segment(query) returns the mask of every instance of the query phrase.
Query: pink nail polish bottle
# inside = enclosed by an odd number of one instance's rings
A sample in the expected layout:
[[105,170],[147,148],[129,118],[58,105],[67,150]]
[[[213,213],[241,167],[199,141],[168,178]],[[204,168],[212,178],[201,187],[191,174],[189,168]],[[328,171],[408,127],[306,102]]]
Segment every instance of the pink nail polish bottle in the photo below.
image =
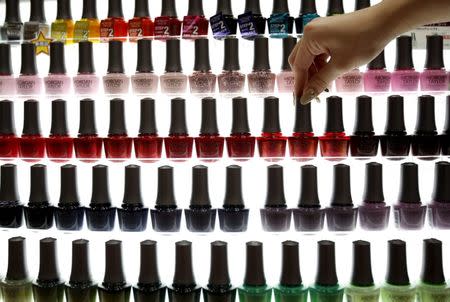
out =
[[94,95],[98,93],[100,83],[99,82],[99,77],[95,73],[95,69],[93,61],[93,46],[92,42],[88,41],[80,41],[78,44],[79,51],[79,55],[78,74],[73,77],[73,83],[75,94],[82,95]]
[[154,74],[153,70],[152,57],[152,44],[151,40],[147,39],[140,39],[137,43],[138,52],[137,55],[137,63],[136,72],[131,78],[132,89],[134,93],[140,95],[147,94],[154,94],[157,92],[158,84],[158,76]]
[[254,54],[253,69],[251,73],[247,75],[249,87],[249,92],[255,94],[271,94],[274,92],[275,80],[276,77],[274,73],[272,73],[270,69],[269,54],[269,42],[268,38],[264,37],[257,37],[254,41]]
[[166,59],[165,72],[160,78],[161,92],[167,94],[173,95],[178,94],[185,94],[187,87],[187,77],[182,71],[180,52],[180,40],[176,39],[166,40]]
[[189,77],[189,81],[190,89],[191,93],[200,94],[209,94],[215,92],[216,84],[216,75],[211,72],[211,69],[209,57],[209,46],[207,38],[200,38],[195,40],[195,58],[194,69],[193,73]]
[[129,90],[129,86],[130,80],[128,76],[124,73],[123,56],[123,45],[122,41],[111,40],[113,41],[109,41],[109,53],[107,74],[103,78],[103,85],[105,94],[112,95],[126,94]]
[[16,80],[13,75],[11,61],[11,52],[10,45],[5,43],[1,43],[0,46],[0,96],[10,96],[15,95],[16,91]]
[[357,68],[354,69],[344,74],[337,78],[335,82],[337,92],[359,92],[363,91],[363,73]]
[[21,46],[21,53],[22,57],[21,62],[21,67],[20,74],[16,81],[17,94],[23,96],[36,96],[41,94],[42,88],[42,79],[38,75],[36,60],[35,44],[30,42],[24,42]]
[[46,95],[57,96],[65,95],[70,93],[71,87],[71,78],[66,75],[66,71],[64,51],[64,43],[59,41],[55,41],[50,43],[50,63],[49,74],[44,79],[45,89]]
[[443,37],[438,35],[431,35],[427,37],[427,50],[426,61],[425,65],[424,70],[420,75],[420,86],[422,91],[445,91],[449,88],[448,81],[449,81],[448,76],[445,70],[443,55]]
[[404,35],[399,37],[396,39],[397,51],[395,69],[392,75],[392,91],[398,92],[399,91],[417,91],[419,82],[419,72],[415,71],[414,66],[412,52],[412,37]]
[[291,37],[283,38],[283,58],[282,63],[281,70],[279,74],[277,74],[277,81],[278,91],[282,93],[292,93],[294,89],[294,74],[288,61],[289,56],[291,52],[295,46],[296,42],[297,42],[295,38]]
[[219,91],[221,94],[233,96],[238,95],[243,92],[245,85],[245,75],[240,71],[239,56],[239,39],[233,37],[229,37],[224,39],[224,56],[223,69],[222,73],[218,75],[218,81]]
[[364,74],[364,90],[367,92],[386,92],[390,90],[391,82],[391,73],[386,70],[385,58],[384,53],[384,49],[380,54],[371,61],[367,66],[367,70]]

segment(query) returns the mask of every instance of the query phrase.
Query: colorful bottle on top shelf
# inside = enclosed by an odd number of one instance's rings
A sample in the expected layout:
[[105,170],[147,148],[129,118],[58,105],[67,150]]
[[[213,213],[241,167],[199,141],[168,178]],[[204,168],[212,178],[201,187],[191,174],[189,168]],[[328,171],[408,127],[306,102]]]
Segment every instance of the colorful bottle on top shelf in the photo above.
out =
[[428,205],[428,219],[430,224],[433,228],[440,229],[450,229],[449,216],[450,218],[450,192],[447,185],[450,180],[450,162],[440,161],[435,164],[434,179],[434,185],[430,203]]
[[2,117],[0,121],[0,159],[4,159],[4,160],[16,158],[18,155],[18,143],[19,141],[16,135],[15,127],[14,122],[14,102],[7,100],[2,100],[0,103],[0,116]]
[[250,93],[257,94],[270,94],[274,92],[276,76],[275,74],[271,72],[269,58],[269,42],[268,38],[264,37],[258,37],[254,39],[254,58],[253,63],[252,72],[247,75],[249,90]]
[[432,160],[437,158],[440,153],[440,140],[437,131],[435,119],[435,98],[430,95],[423,95],[418,97],[417,110],[417,117],[414,135],[411,136],[411,147],[412,155],[425,160]]
[[104,139],[105,157],[114,161],[123,161],[126,159],[131,157],[132,145],[132,138],[128,136],[125,119],[125,111],[124,100],[116,98],[110,101],[110,120],[109,125],[108,136]]
[[450,156],[450,94],[446,99],[446,113],[445,124],[442,132],[439,137],[440,137],[441,154],[445,156]]
[[125,73],[123,62],[123,42],[114,40],[109,42],[108,49],[108,65],[107,74],[103,78],[103,83],[104,93],[108,95],[126,94],[129,91],[130,79]]
[[102,154],[103,140],[102,138],[98,136],[95,119],[95,101],[91,99],[84,99],[80,101],[80,108],[79,125],[78,136],[74,140],[74,145],[75,153],[76,157],[82,161],[87,162],[94,162],[101,158]]
[[277,75],[277,83],[278,91],[282,93],[291,93],[294,89],[294,74],[292,70],[288,60],[289,56],[296,44],[296,39],[292,37],[284,37],[283,40],[283,57],[282,61],[281,70]]
[[45,138],[41,134],[39,112],[39,102],[35,100],[26,100],[24,104],[23,127],[22,134],[19,141],[19,156],[24,160],[30,162],[36,162],[42,159],[45,155]]
[[302,0],[299,15],[295,20],[295,22],[296,32],[298,36],[302,36],[303,34],[304,29],[307,24],[316,18],[320,17],[317,12],[316,5],[316,0]]
[[293,28],[294,18],[290,16],[288,5],[288,0],[274,0],[273,5],[272,12],[270,16],[267,20],[268,24],[268,29],[269,33],[272,38],[283,38],[293,33]]
[[266,24],[266,19],[262,15],[260,7],[260,0],[246,0],[245,5],[244,13],[238,16],[238,20],[241,36],[246,39],[252,39],[258,36],[261,36],[265,34]]
[[331,16],[344,14],[343,0],[328,0],[328,6],[326,16]]
[[211,94],[215,92],[216,84],[216,75],[211,72],[211,69],[209,57],[209,43],[207,38],[201,38],[195,40],[195,56],[194,69],[193,73],[189,77],[189,84],[191,93],[196,94]]
[[391,73],[386,70],[384,50],[370,62],[368,63],[366,73],[365,71],[363,80],[364,84],[364,90],[367,92],[386,92],[390,90],[391,82]]
[[11,59],[11,45],[4,43],[0,43],[0,96],[12,96],[16,94],[16,80],[13,74]]
[[56,19],[51,25],[51,38],[55,41],[60,41],[69,44],[73,42],[74,25],[71,12],[71,0],[57,0],[57,14]]
[[44,6],[44,0],[30,0],[30,16],[29,21],[24,23],[23,32],[23,40],[30,41],[38,37],[41,32],[44,37],[48,37],[50,33],[50,27],[46,20]]
[[354,128],[353,133],[350,137],[350,152],[352,157],[365,158],[372,157],[376,156],[378,152],[379,137],[375,134],[372,119],[372,98],[368,96],[362,95],[364,96],[358,96],[356,100],[356,113],[355,124]]
[[24,42],[21,46],[21,65],[20,74],[16,81],[16,90],[18,95],[23,96],[37,96],[41,94],[42,90],[43,83],[42,79],[38,74],[37,66],[36,61],[36,47],[34,43],[28,42]]
[[210,97],[202,98],[202,110],[201,125],[199,137],[195,137],[195,145],[197,157],[210,162],[215,161],[223,156],[224,137],[220,136],[217,121],[216,99]]
[[135,6],[134,15],[132,19],[128,21],[128,34],[130,41],[136,41],[141,38],[146,37],[154,37],[154,23],[150,16],[148,4],[148,0],[135,0]]
[[96,95],[99,90],[100,84],[100,78],[96,75],[95,70],[93,54],[93,45],[91,41],[80,41],[78,44],[78,73],[73,78],[73,85],[74,91],[76,95]]
[[305,161],[310,160],[316,157],[318,146],[318,138],[314,134],[311,121],[311,104],[303,105],[297,102],[295,106],[295,122],[292,136],[288,137],[289,151],[290,157],[300,161]]
[[23,222],[23,205],[20,199],[18,191],[17,170],[16,165],[8,163],[1,166],[0,170],[1,174],[0,183],[0,201],[2,205],[2,211],[0,214],[0,226],[3,228],[18,228],[22,226]]
[[159,79],[157,75],[154,74],[152,58],[152,41],[148,39],[139,39],[137,43],[137,58],[136,73],[131,76],[131,84],[133,93],[137,95],[142,94],[153,94],[157,92]]
[[183,19],[182,30],[182,37],[186,39],[193,39],[204,36],[208,36],[208,29],[209,23],[207,19],[204,14],[202,0],[189,0],[188,12],[186,16],[185,15]]
[[102,42],[107,42],[111,40],[116,40],[123,41],[126,39],[128,30],[127,23],[124,18],[122,6],[122,0],[108,0],[108,13],[106,19],[101,20],[100,25],[100,38]]
[[180,37],[181,31],[182,21],[178,19],[176,8],[175,0],[162,0],[162,5],[161,12],[160,16],[155,18],[155,39],[167,39]]
[[77,43],[81,41],[87,41],[98,42],[100,37],[100,22],[97,16],[97,4],[96,0],[83,0],[83,8],[82,15],[81,19],[75,22],[74,29],[74,42]]
[[218,39],[222,39],[229,36],[235,36],[237,31],[237,19],[234,17],[231,4],[231,0],[217,0],[217,7],[216,14],[210,18],[210,23],[214,38]]
[[218,83],[219,93],[226,95],[237,95],[242,93],[244,89],[245,85],[245,75],[240,71],[239,56],[239,40],[234,37],[229,37],[224,39],[224,60],[223,64],[222,73],[218,75]]
[[164,139],[164,145],[166,153],[166,157],[176,160],[183,160],[192,156],[193,138],[189,135],[187,127],[186,119],[185,106],[185,100],[181,98],[175,98],[171,100],[171,119],[169,132],[169,136]]
[[4,24],[0,27],[1,39],[7,41],[14,43],[18,43],[22,39],[23,25],[20,15],[20,10],[19,6],[20,2],[19,0],[6,0],[6,10]]
[[66,101],[60,99],[52,101],[52,114],[50,135],[46,140],[46,150],[47,156],[50,160],[54,160],[56,162],[63,162],[67,161],[72,157],[73,151],[73,139],[70,135],[68,131],[67,121],[66,114]]
[[420,75],[420,86],[422,91],[445,91],[449,90],[449,78],[447,73],[445,69],[443,55],[443,37],[438,35],[427,36],[427,49],[426,60],[424,70]]
[[247,99],[240,97],[236,97],[232,99],[232,124],[230,136],[226,138],[228,157],[233,158],[237,160],[248,160],[254,156],[255,144],[255,137],[251,135],[249,126],[248,122],[247,103]]
[[166,59],[165,70],[164,74],[160,76],[160,80],[161,90],[162,93],[171,95],[178,94],[183,94],[186,92],[188,79],[186,75],[183,73],[182,69],[180,51],[180,40],[176,39],[171,39],[166,41]]
[[412,46],[412,36],[401,36],[396,39],[396,44],[397,48],[396,53],[396,61],[394,70],[392,73],[392,80],[391,85],[392,91],[402,91],[406,92],[418,90],[420,73],[415,70],[413,61]]
[[50,65],[48,75],[44,79],[45,91],[46,95],[51,96],[59,96],[69,94],[71,90],[72,79],[66,74],[66,70],[64,50],[64,43],[59,41],[50,42]]

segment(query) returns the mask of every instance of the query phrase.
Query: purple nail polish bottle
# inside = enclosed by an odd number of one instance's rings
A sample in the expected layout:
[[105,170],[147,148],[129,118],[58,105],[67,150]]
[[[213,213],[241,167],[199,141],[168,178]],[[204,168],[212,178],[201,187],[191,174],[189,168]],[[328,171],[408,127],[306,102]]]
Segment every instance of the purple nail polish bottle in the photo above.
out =
[[440,138],[441,154],[445,156],[450,156],[450,94],[446,99],[446,114],[445,125],[442,134],[439,136]]
[[417,118],[415,132],[413,136],[411,136],[411,149],[413,155],[425,160],[431,160],[436,159],[440,152],[439,138],[437,134],[435,119],[435,98],[430,95],[423,95],[418,98]]
[[418,165],[414,163],[409,162],[401,164],[401,178],[400,191],[397,204],[394,207],[394,217],[397,228],[408,230],[417,230],[422,228],[424,224],[426,211],[426,205],[421,204],[418,181]]
[[364,90],[367,92],[386,92],[390,90],[391,82],[391,73],[386,70],[384,49],[380,54],[371,61],[367,66],[367,70],[364,74]]
[[375,162],[366,163],[366,171],[365,188],[362,203],[359,207],[359,220],[362,229],[369,230],[383,230],[388,226],[389,222],[390,206],[386,205],[383,192],[383,188],[382,165]]
[[424,70],[420,75],[420,86],[422,91],[444,91],[448,90],[448,76],[445,70],[443,55],[443,37],[439,35],[428,35],[427,38],[427,48],[426,61],[425,65]]
[[331,231],[335,231],[339,232],[344,231],[352,231],[355,229],[357,220],[358,208],[353,205],[351,193],[350,170],[350,166],[343,164],[338,164],[334,166],[334,184],[333,193],[331,199],[331,206],[326,208],[326,217],[328,229]]
[[4,96],[9,95],[15,95],[16,91],[16,79],[14,78],[11,61],[11,46],[5,43],[1,43],[0,46],[0,95]]
[[420,73],[415,70],[413,61],[412,48],[412,37],[405,35],[397,38],[396,41],[397,52],[396,55],[396,62],[394,71],[392,73],[392,81],[391,83],[392,91],[402,91],[407,92],[417,91],[418,89]]
[[378,151],[379,137],[375,135],[374,130],[372,118],[372,98],[368,96],[363,95],[358,97],[356,101],[356,114],[354,131],[352,136],[350,136],[350,152],[352,157],[357,157],[360,159],[377,156]]
[[432,199],[428,206],[428,216],[430,225],[434,228],[441,229],[450,229],[450,185],[449,187],[450,179],[450,163],[448,162],[440,161],[435,164],[435,172],[434,187],[432,195]]

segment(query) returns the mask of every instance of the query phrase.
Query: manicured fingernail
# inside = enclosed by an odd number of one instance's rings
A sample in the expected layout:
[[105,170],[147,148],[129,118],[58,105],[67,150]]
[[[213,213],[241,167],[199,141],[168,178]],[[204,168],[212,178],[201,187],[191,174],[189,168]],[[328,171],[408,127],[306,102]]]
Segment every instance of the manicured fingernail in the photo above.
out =
[[311,102],[312,100],[317,98],[317,94],[315,90],[313,88],[309,88],[305,90],[301,98],[300,99],[301,104],[305,105]]

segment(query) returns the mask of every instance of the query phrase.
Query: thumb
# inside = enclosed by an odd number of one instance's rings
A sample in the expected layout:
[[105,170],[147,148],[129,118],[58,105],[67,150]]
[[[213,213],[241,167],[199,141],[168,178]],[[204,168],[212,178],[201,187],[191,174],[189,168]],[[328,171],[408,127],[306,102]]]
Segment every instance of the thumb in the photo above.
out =
[[309,103],[314,99],[328,87],[330,87],[332,83],[341,73],[339,68],[334,64],[332,60],[325,65],[314,75],[309,79],[303,91],[302,96],[300,99],[301,104],[305,105]]

